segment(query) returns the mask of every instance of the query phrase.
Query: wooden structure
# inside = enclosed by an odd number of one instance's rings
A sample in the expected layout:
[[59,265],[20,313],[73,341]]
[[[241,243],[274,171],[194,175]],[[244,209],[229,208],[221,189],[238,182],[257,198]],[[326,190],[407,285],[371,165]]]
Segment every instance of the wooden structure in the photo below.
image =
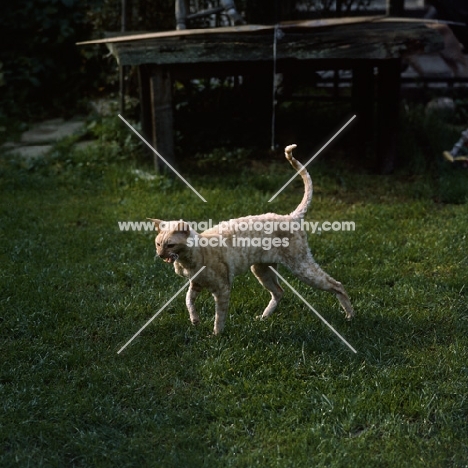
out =
[[[437,52],[443,48],[442,38],[423,21],[383,17],[360,17],[283,23],[277,26],[251,25],[206,29],[171,31],[122,36],[87,42],[81,44],[106,44],[120,65],[137,66],[139,70],[143,133],[149,137],[156,148],[170,163],[174,163],[174,142],[172,93],[174,80],[208,77],[257,75],[266,79],[265,86],[271,87],[273,68],[273,50],[276,49],[275,69],[277,73],[300,73],[305,70],[331,70],[350,69],[353,73],[352,88],[354,108],[358,118],[353,130],[358,135],[367,136],[376,125],[378,144],[377,152],[384,173],[390,171],[393,165],[398,115],[401,61],[407,54]],[[377,100],[377,117],[374,125],[374,100]],[[272,47],[276,36],[276,47]]]

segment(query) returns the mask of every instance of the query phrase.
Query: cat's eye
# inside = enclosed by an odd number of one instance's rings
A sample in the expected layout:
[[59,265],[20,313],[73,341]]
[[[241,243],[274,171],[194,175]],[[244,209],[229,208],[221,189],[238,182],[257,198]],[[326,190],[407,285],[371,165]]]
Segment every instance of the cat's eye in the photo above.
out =
[[156,243],[157,247],[160,247],[160,243]]
[[167,244],[168,249],[169,248],[172,248],[176,245],[174,244]]

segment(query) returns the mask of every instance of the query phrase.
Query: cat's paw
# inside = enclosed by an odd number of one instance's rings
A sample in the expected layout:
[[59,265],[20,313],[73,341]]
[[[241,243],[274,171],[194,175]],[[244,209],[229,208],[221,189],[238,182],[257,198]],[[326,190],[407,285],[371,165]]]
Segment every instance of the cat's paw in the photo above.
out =
[[348,322],[349,321],[353,319],[355,315],[355,311],[353,310],[351,311],[347,311],[345,314],[345,318]]

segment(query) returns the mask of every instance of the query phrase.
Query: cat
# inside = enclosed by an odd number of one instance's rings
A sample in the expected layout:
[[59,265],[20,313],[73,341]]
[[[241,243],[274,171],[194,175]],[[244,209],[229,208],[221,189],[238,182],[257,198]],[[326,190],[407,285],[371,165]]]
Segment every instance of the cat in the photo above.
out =
[[[151,218],[158,232],[155,241],[157,255],[165,262],[173,264],[176,274],[190,279],[203,267],[205,267],[190,284],[186,297],[186,303],[192,324],[196,325],[200,320],[195,308],[195,299],[204,288],[213,294],[215,303],[214,335],[220,334],[224,329],[234,277],[247,271],[249,267],[258,280],[271,293],[271,299],[259,319],[266,319],[274,312],[283,294],[283,290],[275,273],[278,264],[282,264],[304,283],[322,290],[333,292],[343,308],[347,319],[351,319],[355,314],[349,298],[342,284],[325,273],[314,260],[307,243],[307,236],[304,230],[290,228],[299,226],[305,215],[312,199],[313,187],[311,178],[305,167],[293,157],[292,152],[298,146],[294,144],[285,147],[285,156],[295,170],[301,175],[304,185],[304,194],[300,203],[292,213],[285,215],[270,213],[239,218],[224,222],[200,233],[196,232],[189,223],[182,220],[168,222]],[[270,228],[261,230],[262,225]]]

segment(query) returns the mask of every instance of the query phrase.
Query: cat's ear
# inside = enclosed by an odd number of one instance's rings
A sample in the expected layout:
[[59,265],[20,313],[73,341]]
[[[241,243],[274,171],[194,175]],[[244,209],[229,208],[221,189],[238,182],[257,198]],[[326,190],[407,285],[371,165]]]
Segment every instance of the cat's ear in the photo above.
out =
[[177,224],[176,228],[176,232],[184,235],[188,237],[190,234],[190,224],[182,220],[180,220]]
[[164,224],[164,221],[158,219],[148,218],[147,219],[153,222],[155,226],[155,230],[159,232],[162,228],[164,226],[160,226]]

